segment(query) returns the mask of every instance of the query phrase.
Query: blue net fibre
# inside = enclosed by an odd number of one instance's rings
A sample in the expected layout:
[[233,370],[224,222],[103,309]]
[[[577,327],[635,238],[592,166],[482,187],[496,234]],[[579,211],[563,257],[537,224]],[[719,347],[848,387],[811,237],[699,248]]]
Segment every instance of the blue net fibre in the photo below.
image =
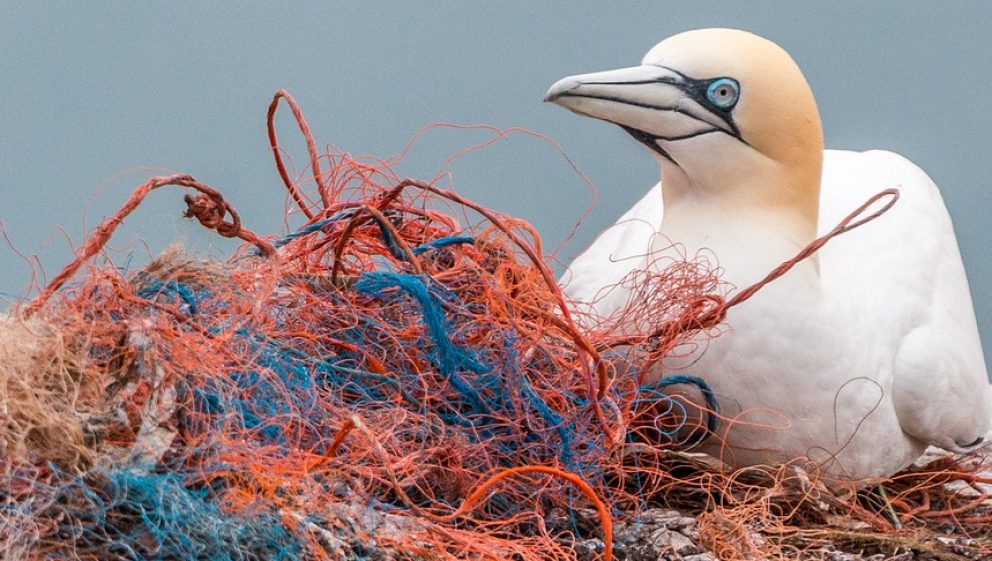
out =
[[[303,551],[302,540],[284,525],[280,516],[262,505],[257,509],[235,513],[225,512],[202,491],[190,490],[178,476],[167,474],[139,474],[124,470],[94,470],[79,476],[56,475],[46,485],[35,481],[14,481],[11,486],[31,489],[35,508],[30,514],[34,520],[53,522],[34,533],[36,553],[43,553],[46,559],[264,561],[294,561],[300,559]],[[3,520],[14,520],[8,510]]]
[[[94,429],[94,446],[106,469],[86,471],[69,481],[53,472],[22,483],[23,493],[5,519],[34,520],[47,529],[38,533],[51,555],[73,558],[53,543],[69,540],[96,559],[297,559],[315,548],[288,519],[322,517],[328,504],[363,504],[414,517],[420,509],[455,508],[481,480],[502,470],[527,465],[556,466],[584,478],[607,500],[630,491],[612,486],[617,470],[607,437],[591,404],[589,374],[571,336],[557,327],[550,288],[504,236],[492,230],[464,231],[446,218],[437,225],[422,211],[403,211],[405,202],[388,214],[389,225],[363,219],[343,238],[347,223],[361,218],[354,208],[334,210],[274,244],[284,253],[276,270],[257,258],[235,260],[222,266],[173,256],[141,271],[98,270],[81,283],[64,289],[48,310],[84,354],[106,390],[104,410],[86,413],[110,428]],[[561,481],[532,478],[493,490],[475,516],[482,520],[511,520],[516,532],[533,532],[532,513],[585,499]],[[646,402],[657,411],[675,411],[661,386],[637,394],[628,378],[618,378],[603,399],[617,410]],[[128,460],[138,452],[153,458],[139,469]],[[169,434],[156,451],[155,431]]]

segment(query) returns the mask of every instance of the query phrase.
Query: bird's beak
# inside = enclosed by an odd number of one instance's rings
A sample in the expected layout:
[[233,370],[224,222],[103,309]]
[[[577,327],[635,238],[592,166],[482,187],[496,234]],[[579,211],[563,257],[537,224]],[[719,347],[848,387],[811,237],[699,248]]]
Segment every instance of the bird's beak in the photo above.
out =
[[715,114],[700,102],[697,82],[667,68],[649,65],[644,65],[602,72],[567,77],[554,84],[546,94],[544,100],[558,104],[576,113],[613,123],[622,127],[641,141],[657,150],[658,141],[678,140],[720,130],[733,134],[731,124],[724,118]]
[[622,91],[636,99],[638,89],[645,93],[646,88],[636,88],[636,86],[649,86],[653,84],[670,84],[677,83],[682,80],[677,74],[665,68],[646,65],[566,77],[551,86],[544,99],[547,102],[553,102],[571,108],[568,98],[597,97],[610,97]]

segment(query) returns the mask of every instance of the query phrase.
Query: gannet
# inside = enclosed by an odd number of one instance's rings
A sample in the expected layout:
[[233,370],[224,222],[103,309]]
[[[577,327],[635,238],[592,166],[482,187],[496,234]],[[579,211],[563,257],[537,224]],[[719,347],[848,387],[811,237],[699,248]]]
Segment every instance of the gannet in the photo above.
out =
[[[656,266],[658,255],[678,245],[690,256],[704,250],[718,258],[724,280],[739,288],[753,284],[882,189],[895,187],[901,197],[890,211],[869,224],[838,237],[749,300],[728,311],[726,332],[704,345],[699,355],[678,365],[703,378],[717,394],[723,420],[702,449],[735,466],[786,463],[797,458],[813,461],[830,476],[854,480],[886,477],[911,464],[930,445],[957,452],[969,452],[984,444],[992,418],[992,398],[968,285],[952,225],[937,187],[920,168],[891,151],[824,151],[821,124],[813,94],[803,74],[788,53],[771,41],[741,30],[711,29],[680,33],[651,48],[639,66],[564,78],[553,85],[544,98],[577,113],[618,125],[647,147],[660,163],[662,181],[574,261],[560,282],[568,295],[606,317],[627,306],[632,290],[619,282],[632,270]],[[665,364],[662,375],[673,373],[674,366]]]

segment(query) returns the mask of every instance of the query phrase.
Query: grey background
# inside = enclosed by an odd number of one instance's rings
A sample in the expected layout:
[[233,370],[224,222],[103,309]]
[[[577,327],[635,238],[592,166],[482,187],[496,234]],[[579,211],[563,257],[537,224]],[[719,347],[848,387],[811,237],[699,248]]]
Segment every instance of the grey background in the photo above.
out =
[[[570,2],[476,4],[442,3],[311,4],[87,3],[0,3],[0,219],[17,250],[37,257],[40,271],[52,275],[71,258],[69,239],[74,245],[148,176],[168,170],[186,172],[222,190],[256,232],[282,232],[284,196],[267,147],[263,117],[273,91],[286,87],[299,99],[320,145],[332,143],[354,154],[395,155],[418,129],[433,122],[484,123],[501,127],[520,126],[554,137],[599,188],[599,201],[559,256],[566,261],[643,194],[659,173],[651,156],[621,131],[540,102],[549,84],[566,75],[632,65],[659,39],[689,28],[725,26],[748,29],[777,41],[794,55],[817,93],[829,148],[896,150],[922,166],[940,185],[957,229],[986,345],[992,342],[992,257],[985,243],[990,235],[992,157],[987,136],[992,127],[991,3],[863,2],[835,3],[635,3],[580,5]],[[516,135],[452,165],[456,188],[471,198],[534,223],[550,248],[564,242],[590,201],[590,192],[549,145]],[[116,263],[136,266],[177,238],[204,252],[223,257],[235,246],[178,217],[184,207],[179,190],[154,193],[112,239]],[[449,154],[487,137],[479,132],[435,131],[426,136],[398,169],[401,173],[430,178]],[[31,267],[4,242],[0,245],[0,308],[21,295],[31,280]],[[306,152],[285,111],[280,129],[284,145],[302,166]]]

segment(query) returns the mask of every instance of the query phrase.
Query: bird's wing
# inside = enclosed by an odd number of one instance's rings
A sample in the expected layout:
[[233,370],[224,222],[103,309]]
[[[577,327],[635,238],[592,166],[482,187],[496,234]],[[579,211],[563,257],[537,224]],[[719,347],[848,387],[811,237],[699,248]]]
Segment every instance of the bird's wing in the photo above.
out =
[[599,317],[608,317],[626,302],[622,287],[615,286],[634,269],[644,268],[652,237],[661,227],[663,211],[661,186],[659,182],[652,188],[614,224],[602,232],[587,249],[571,263],[559,282],[565,292],[573,302],[588,305]]
[[921,169],[900,155],[885,151],[854,152],[826,151],[821,197],[820,234],[824,233],[875,193],[891,186],[900,189],[899,203],[879,219],[831,241],[820,251],[820,265],[825,299],[846,312],[838,317],[853,318],[854,325],[836,326],[840,337],[847,335],[871,339],[851,348],[868,348],[880,372],[891,371],[891,395],[902,430],[926,442],[952,450],[966,447],[988,433],[992,398],[968,284],[951,222],[937,187]]

